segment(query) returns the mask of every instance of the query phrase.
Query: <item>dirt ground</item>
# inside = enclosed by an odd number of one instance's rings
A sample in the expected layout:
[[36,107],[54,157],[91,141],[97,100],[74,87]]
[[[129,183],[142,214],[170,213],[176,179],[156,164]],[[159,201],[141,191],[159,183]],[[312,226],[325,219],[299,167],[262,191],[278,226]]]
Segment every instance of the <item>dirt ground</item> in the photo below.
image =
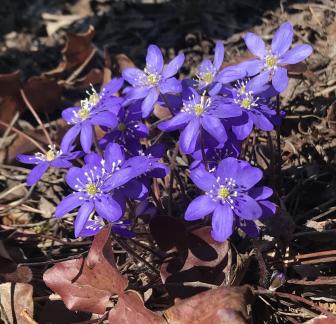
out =
[[[148,44],[154,43],[161,47],[167,60],[182,50],[186,58],[180,77],[191,76],[202,59],[212,57],[215,40],[222,39],[225,45],[225,65],[235,64],[248,57],[242,37],[249,30],[260,35],[267,41],[282,22],[288,20],[295,26],[294,42],[312,44],[314,51],[306,66],[299,66],[292,71],[288,88],[281,98],[281,107],[286,114],[281,130],[281,157],[276,155],[276,131],[268,135],[257,130],[244,142],[242,158],[253,161],[263,169],[268,180],[277,189],[275,200],[280,207],[277,215],[262,225],[262,238],[255,240],[233,236],[229,264],[222,265],[223,255],[218,254],[213,264],[203,260],[196,272],[175,273],[166,286],[161,283],[162,276],[175,271],[161,268],[173,258],[184,265],[187,251],[162,254],[158,241],[157,225],[146,226],[146,214],[139,218],[133,229],[140,234],[131,240],[115,239],[113,245],[119,270],[129,281],[129,287],[143,294],[146,308],[160,312],[173,305],[175,297],[184,298],[221,284],[253,287],[253,301],[242,298],[242,303],[253,305],[245,323],[305,323],[335,323],[335,318],[323,322],[323,316],[336,316],[336,96],[336,3],[332,0],[310,1],[237,0],[153,1],[66,0],[2,0],[0,8],[0,195],[0,323],[15,323],[15,314],[11,319],[7,317],[11,304],[3,298],[8,292],[7,282],[26,285],[21,292],[27,297],[24,315],[19,323],[104,323],[108,317],[67,310],[57,294],[52,295],[42,279],[43,273],[53,264],[87,255],[92,239],[74,240],[72,219],[59,222],[53,216],[55,206],[68,191],[62,179],[64,171],[50,171],[44,179],[31,189],[25,187],[24,182],[29,169],[15,161],[16,154],[36,152],[36,145],[47,145],[43,131],[20,95],[20,88],[24,90],[48,131],[53,141],[59,141],[66,129],[66,123],[60,119],[61,110],[80,100],[90,83],[97,85],[105,83],[127,66],[142,66]],[[174,219],[181,219],[187,203],[173,180],[171,190],[162,193],[162,205],[170,205],[169,199],[177,203],[170,206]],[[185,184],[187,197],[193,196],[192,186],[186,175],[182,157],[178,155],[177,172]],[[174,149],[170,136],[164,139],[172,156]],[[282,159],[280,176],[274,166],[275,160]],[[174,222],[165,229],[173,232],[179,227]],[[12,313],[23,307],[13,303]],[[111,300],[110,308],[116,301],[115,295]],[[197,283],[188,287],[183,282]],[[205,276],[210,267],[212,276]]]

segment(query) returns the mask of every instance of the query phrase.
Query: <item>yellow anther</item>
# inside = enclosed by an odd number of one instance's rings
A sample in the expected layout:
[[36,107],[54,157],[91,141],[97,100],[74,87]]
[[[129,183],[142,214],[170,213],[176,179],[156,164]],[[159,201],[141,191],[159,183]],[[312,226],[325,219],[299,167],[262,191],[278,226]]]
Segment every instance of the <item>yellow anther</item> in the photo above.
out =
[[55,159],[55,152],[53,150],[49,150],[48,152],[47,150],[46,157],[47,161],[51,161]]
[[87,119],[89,117],[90,113],[90,111],[89,110],[85,108],[81,108],[78,112],[78,116],[83,120]]
[[205,73],[202,78],[202,79],[206,84],[210,84],[213,80],[213,74],[208,72],[209,73]]
[[222,185],[221,185],[219,189],[218,190],[218,194],[217,192],[218,197],[223,198],[221,199],[226,199],[230,194],[230,192],[228,188]]
[[245,109],[250,109],[252,103],[250,98],[244,98],[241,102],[241,107],[243,107]]
[[277,59],[276,57],[272,55],[268,55],[267,57],[266,55],[266,64],[269,69],[270,67],[270,69],[275,67],[277,63]]
[[87,184],[86,187],[86,191],[89,195],[94,196],[97,192],[97,188],[94,184],[90,183],[91,184]]
[[202,114],[204,110],[203,105],[201,104],[198,104],[194,105],[194,110],[196,115],[198,116],[202,115]]
[[158,79],[157,75],[153,74],[149,74],[147,77],[147,80],[149,84],[153,85],[157,83],[158,81]]
[[98,94],[96,93],[94,93],[89,96],[89,101],[91,105],[95,105],[99,102],[100,98]]

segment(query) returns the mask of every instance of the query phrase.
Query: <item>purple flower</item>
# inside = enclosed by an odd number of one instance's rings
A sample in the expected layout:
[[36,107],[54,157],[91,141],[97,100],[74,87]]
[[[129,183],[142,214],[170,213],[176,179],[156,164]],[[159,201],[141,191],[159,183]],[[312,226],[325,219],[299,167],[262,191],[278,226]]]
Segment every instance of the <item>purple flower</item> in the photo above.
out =
[[252,130],[254,125],[259,129],[266,131],[270,131],[274,129],[274,125],[270,120],[272,116],[276,115],[276,110],[269,108],[269,97],[264,97],[267,93],[272,94],[263,87],[259,88],[254,79],[247,82],[238,82],[236,87],[231,90],[231,97],[227,97],[224,102],[226,102],[224,106],[228,105],[231,109],[235,109],[241,112],[241,116],[231,119],[233,131],[238,140],[243,140],[248,137]]
[[159,161],[164,153],[164,146],[159,144],[150,147],[143,151],[138,151],[139,155],[132,157],[125,162],[125,165],[134,165],[141,166],[141,174],[131,181],[125,186],[123,190],[124,194],[131,198],[143,200],[147,197],[153,178],[162,178],[166,176],[169,172],[169,168],[164,164]]
[[45,153],[36,153],[33,155],[18,155],[17,160],[22,163],[29,164],[34,164],[36,165],[32,170],[28,176],[26,182],[28,186],[31,186],[38,182],[49,167],[60,168],[68,168],[72,166],[72,164],[69,160],[75,159],[81,156],[82,153],[78,151],[72,152],[67,152],[63,153],[62,150],[57,150],[55,145],[49,145],[49,150]]
[[[232,233],[235,222],[235,217],[248,221],[255,220],[261,217],[263,211],[256,197],[262,197],[262,199],[273,192],[269,187],[261,187],[260,195],[254,197],[249,193],[262,178],[262,171],[246,162],[230,157],[220,161],[215,172],[208,172],[203,165],[196,168],[191,171],[191,179],[205,194],[194,199],[189,205],[185,214],[185,219],[191,221],[203,218],[209,214],[212,214],[212,237],[216,240],[222,242],[228,238]],[[263,191],[267,193],[263,197]]]
[[137,153],[141,149],[141,145],[139,140],[148,137],[149,131],[146,125],[142,123],[141,118],[141,109],[139,103],[136,103],[128,107],[121,107],[117,115],[118,123],[117,127],[111,131],[106,134],[98,143],[104,148],[109,143],[115,142],[120,144],[124,146],[125,150],[129,151],[133,155]]
[[232,66],[224,68],[220,72],[220,69],[224,59],[224,47],[223,42],[218,41],[216,44],[213,63],[208,59],[203,60],[199,66],[197,76],[198,87],[202,92],[204,89],[208,89],[210,94],[213,95],[217,94],[221,89],[222,85],[242,78],[244,77],[246,72],[239,66]]
[[114,129],[117,125],[117,119],[113,110],[118,110],[123,99],[113,96],[113,93],[117,92],[121,87],[123,83],[123,78],[111,80],[102,90],[99,95],[92,86],[91,93],[87,92],[88,96],[86,99],[81,101],[81,106],[68,108],[62,112],[62,116],[69,124],[73,125],[64,136],[61,145],[62,150],[67,150],[72,145],[79,133],[80,135],[80,140],[82,148],[86,153],[90,152],[92,144],[94,125],[103,126]]
[[200,135],[203,130],[209,134],[219,143],[222,144],[227,140],[227,136],[225,128],[220,119],[239,116],[242,112],[230,106],[222,107],[222,101],[221,97],[208,97],[199,95],[193,88],[188,88],[189,90],[184,92],[183,106],[178,114],[169,120],[159,124],[159,129],[165,131],[173,131],[179,129],[183,129],[179,139],[180,147],[183,153],[190,154],[195,151]]
[[310,45],[304,44],[299,45],[289,50],[292,43],[293,35],[293,26],[288,22],[284,22],[276,32],[272,40],[271,48],[267,48],[264,42],[260,37],[253,33],[247,33],[244,38],[246,45],[251,53],[258,57],[257,59],[249,60],[238,65],[245,68],[249,76],[252,76],[260,73],[256,78],[259,84],[266,84],[271,78],[273,87],[279,92],[286,90],[288,83],[287,69],[284,67],[289,64],[295,64],[300,62],[307,58],[312,52],[312,48]]
[[55,213],[55,217],[61,217],[70,211],[80,206],[75,222],[75,236],[78,237],[94,210],[101,217],[112,223],[120,219],[124,213],[125,205],[125,198],[119,191],[124,185],[135,177],[141,174],[142,166],[138,167],[130,164],[123,166],[125,160],[123,151],[119,145],[115,144],[109,144],[106,148],[103,160],[99,155],[92,153],[85,157],[86,164],[82,168],[74,167],[69,170],[65,178],[68,185],[73,189],[73,193],[64,198],[57,207]]
[[159,48],[155,45],[149,45],[146,58],[146,66],[143,71],[136,68],[127,68],[123,70],[122,75],[125,80],[132,85],[132,88],[127,91],[127,96],[126,98],[127,102],[139,99],[144,99],[141,106],[142,112],[142,117],[147,118],[153,110],[154,105],[158,100],[160,94],[177,93],[181,92],[181,83],[174,76],[181,67],[184,61],[184,54],[180,54],[173,59],[169,64],[164,66],[163,56]]

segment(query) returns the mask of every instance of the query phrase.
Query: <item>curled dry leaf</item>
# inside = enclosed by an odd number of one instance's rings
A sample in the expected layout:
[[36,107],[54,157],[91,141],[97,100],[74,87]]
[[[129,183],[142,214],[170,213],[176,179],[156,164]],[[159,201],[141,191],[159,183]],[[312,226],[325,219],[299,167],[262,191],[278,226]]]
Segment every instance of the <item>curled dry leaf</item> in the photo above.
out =
[[162,324],[167,322],[163,318],[151,311],[147,309],[144,305],[141,297],[137,292],[133,291],[127,291],[127,292],[119,296],[118,302],[116,306],[109,313],[108,319],[110,324],[135,324],[133,323],[142,324]]
[[90,26],[87,32],[83,33],[77,33],[67,32],[67,38],[66,45],[62,51],[63,55],[63,60],[58,67],[44,74],[48,75],[46,76],[51,76],[55,77],[60,75],[64,72],[74,69],[78,67],[85,62],[95,49],[94,48],[91,42],[93,37],[95,33],[93,26]]
[[29,318],[33,318],[33,312],[34,310],[32,294],[33,296],[33,288],[30,284],[22,283],[5,283],[0,285],[0,310],[1,314],[0,319],[6,324],[10,324],[14,323],[21,324],[27,324],[27,315]]
[[91,312],[99,314],[103,314],[109,301],[110,296],[114,294],[122,294],[128,283],[128,280],[122,276],[116,267],[112,250],[110,234],[111,226],[107,226],[98,234],[95,237],[87,258],[82,258],[58,263],[44,273],[43,279],[48,287],[61,296],[66,306],[71,310]]
[[187,258],[183,267],[181,271],[187,270],[195,266],[199,266],[216,267],[228,254],[230,247],[228,240],[222,243],[215,241],[211,236],[211,227],[203,227],[193,231],[189,239],[189,249]]
[[206,291],[187,299],[178,301],[176,304],[164,312],[165,317],[170,324],[207,324],[211,323],[222,324],[240,324],[247,323],[249,305],[252,301],[252,294],[250,290],[246,285],[242,287],[223,287]]

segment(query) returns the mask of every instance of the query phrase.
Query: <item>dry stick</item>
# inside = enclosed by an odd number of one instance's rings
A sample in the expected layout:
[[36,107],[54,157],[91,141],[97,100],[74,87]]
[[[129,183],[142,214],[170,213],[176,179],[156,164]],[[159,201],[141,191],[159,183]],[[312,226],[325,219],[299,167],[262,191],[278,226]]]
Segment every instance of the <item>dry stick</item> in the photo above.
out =
[[34,109],[26,96],[23,89],[20,89],[20,93],[26,105],[31,112],[35,119],[37,121],[41,128],[49,144],[51,145],[53,144],[49,135],[43,123]]
[[68,79],[66,79],[64,83],[71,84],[72,81],[78,77],[78,76],[83,70],[91,60],[94,56],[97,51],[98,50],[94,49],[92,51],[85,61],[70,75]]
[[317,305],[313,302],[303,297],[287,293],[280,292],[267,290],[261,289],[253,289],[253,293],[255,293],[261,295],[271,295],[286,298],[291,300],[294,302],[300,302],[310,306],[311,307],[330,318],[336,319],[336,316],[330,312],[323,308]]
[[159,271],[143,258],[133,251],[133,250],[127,243],[120,239],[116,237],[117,236],[113,234],[115,233],[111,233],[111,235],[116,242],[128,253],[136,259],[141,262],[154,273],[159,275]]
[[8,128],[5,131],[0,141],[0,149],[1,149],[3,144],[5,140],[8,136],[17,120],[19,118],[20,114],[19,112],[16,112],[15,116],[12,119],[10,123]]
[[[14,127],[12,127],[12,131],[13,131],[26,139],[36,146],[41,152],[46,153],[46,151],[39,143],[29,136],[23,132]],[[7,129],[10,125],[0,120],[0,125]]]

